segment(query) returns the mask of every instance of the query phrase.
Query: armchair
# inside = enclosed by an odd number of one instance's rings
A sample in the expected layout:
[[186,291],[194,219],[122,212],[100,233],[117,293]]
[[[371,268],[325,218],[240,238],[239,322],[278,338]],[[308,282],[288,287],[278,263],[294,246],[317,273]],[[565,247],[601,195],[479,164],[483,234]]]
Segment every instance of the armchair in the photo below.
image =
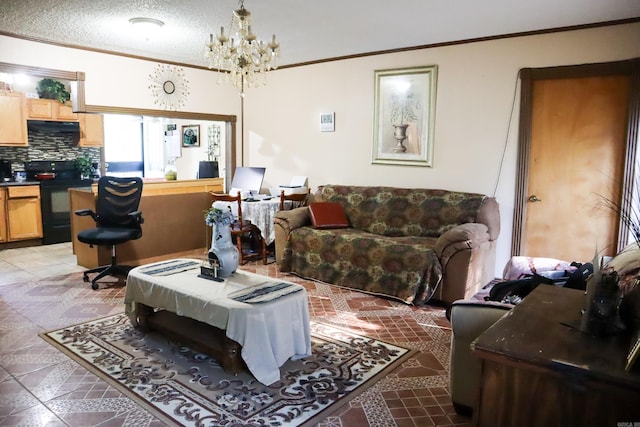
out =
[[471,343],[503,316],[513,307],[512,305],[489,301],[457,300],[447,309],[447,317],[450,321],[452,329],[450,363],[450,393],[453,405],[457,413],[469,416],[473,411],[480,385],[481,365],[479,360],[472,354]]

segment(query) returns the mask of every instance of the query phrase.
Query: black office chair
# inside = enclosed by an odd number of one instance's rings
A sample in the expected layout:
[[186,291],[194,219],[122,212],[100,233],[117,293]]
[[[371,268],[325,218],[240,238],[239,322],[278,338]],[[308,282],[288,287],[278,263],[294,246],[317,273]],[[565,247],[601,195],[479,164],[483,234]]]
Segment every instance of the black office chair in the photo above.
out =
[[98,273],[91,282],[94,290],[98,289],[97,281],[107,275],[126,275],[132,267],[116,265],[116,245],[140,238],[142,234],[141,225],[144,221],[141,213],[138,209],[141,197],[143,183],[141,179],[136,177],[126,178],[121,178],[109,176],[99,178],[98,185],[98,193],[95,212],[90,209],[76,210],[75,214],[81,216],[91,216],[96,223],[96,227],[79,231],[77,236],[79,241],[90,245],[111,246],[111,265],[99,267],[85,271],[83,275],[83,281],[89,282],[89,274]]

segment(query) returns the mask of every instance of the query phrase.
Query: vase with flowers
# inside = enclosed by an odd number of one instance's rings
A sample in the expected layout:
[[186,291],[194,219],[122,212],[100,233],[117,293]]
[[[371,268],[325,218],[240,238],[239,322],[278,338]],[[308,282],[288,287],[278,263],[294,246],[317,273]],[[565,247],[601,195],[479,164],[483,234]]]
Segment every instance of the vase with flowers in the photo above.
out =
[[208,257],[211,263],[218,265],[218,275],[221,277],[229,277],[236,271],[239,264],[239,253],[231,238],[231,230],[230,228],[234,221],[234,217],[231,211],[226,209],[220,209],[213,207],[205,211],[205,223],[212,228],[212,243],[208,253]]
[[394,128],[394,137],[397,141],[397,145],[392,150],[397,153],[407,152],[407,148],[403,145],[403,141],[407,138],[407,129],[411,122],[417,121],[418,117],[416,111],[420,109],[420,105],[419,100],[411,88],[411,83],[407,81],[401,81],[396,84],[395,90],[391,95],[390,99],[391,107],[391,121]]

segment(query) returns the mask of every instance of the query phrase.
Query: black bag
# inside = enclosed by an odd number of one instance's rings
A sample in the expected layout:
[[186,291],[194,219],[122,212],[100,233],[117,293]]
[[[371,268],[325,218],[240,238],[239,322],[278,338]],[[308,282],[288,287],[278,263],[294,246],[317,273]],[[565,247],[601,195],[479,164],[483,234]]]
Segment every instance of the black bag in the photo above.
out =
[[517,304],[540,284],[560,286],[575,289],[586,290],[586,279],[593,273],[593,265],[590,263],[584,263],[572,262],[571,266],[577,269],[571,272],[565,271],[562,277],[553,278],[553,279],[537,274],[529,275],[521,279],[505,281],[496,283],[491,289],[488,297],[484,299],[488,301],[496,301],[511,304]]
[[582,290],[586,290],[586,281],[589,276],[593,273],[593,263],[584,263],[584,264],[573,262],[570,265],[578,268],[573,272],[568,274],[568,277],[563,287]]
[[485,297],[485,300],[503,302],[513,304],[517,304],[540,284],[549,284],[554,285],[556,281],[563,281],[563,279],[552,279],[536,274],[525,277],[521,279],[505,281],[496,283],[491,289],[488,297]]

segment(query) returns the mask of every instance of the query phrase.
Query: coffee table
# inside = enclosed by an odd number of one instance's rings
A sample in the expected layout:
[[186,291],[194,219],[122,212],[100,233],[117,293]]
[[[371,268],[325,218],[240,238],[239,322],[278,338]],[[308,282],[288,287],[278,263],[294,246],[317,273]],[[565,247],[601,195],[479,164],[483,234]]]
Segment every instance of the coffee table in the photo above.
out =
[[302,286],[281,280],[242,271],[238,271],[221,283],[199,277],[201,260],[181,258],[135,267],[128,275],[125,296],[125,311],[134,326],[146,330],[155,330],[215,357],[227,372],[237,374],[246,367],[261,384],[269,385],[280,379],[279,367],[290,358],[302,358],[311,354],[308,302],[306,290]]

